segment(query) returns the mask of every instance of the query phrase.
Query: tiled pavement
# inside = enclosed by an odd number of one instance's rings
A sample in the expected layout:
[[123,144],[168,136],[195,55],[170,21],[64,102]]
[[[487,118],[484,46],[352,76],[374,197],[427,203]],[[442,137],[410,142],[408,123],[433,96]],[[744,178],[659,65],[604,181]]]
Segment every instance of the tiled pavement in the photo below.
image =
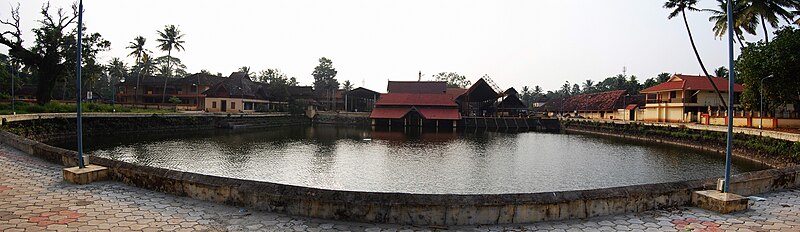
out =
[[800,231],[800,190],[794,190],[765,194],[766,201],[755,202],[749,211],[730,215],[721,215],[694,208],[680,208],[614,216],[592,218],[588,220],[574,220],[518,225],[500,225],[461,227],[418,227],[398,225],[372,224],[331,221],[249,210],[150,191],[110,181],[81,186],[64,183],[61,178],[61,167],[28,156],[4,145],[0,145],[0,231],[38,231],[42,230],[89,231],[128,231],[133,230],[156,231],[168,230],[185,231],[413,231],[459,230],[464,231],[690,231]]

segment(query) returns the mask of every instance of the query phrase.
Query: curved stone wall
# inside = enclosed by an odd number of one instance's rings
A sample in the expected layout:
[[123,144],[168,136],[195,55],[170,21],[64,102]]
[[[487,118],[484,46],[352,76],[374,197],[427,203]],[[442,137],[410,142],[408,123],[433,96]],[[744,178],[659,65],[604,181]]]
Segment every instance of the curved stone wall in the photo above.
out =
[[[634,212],[641,212],[658,208],[689,205],[692,191],[714,188],[715,179],[710,179],[573,191],[511,194],[478,194],[474,195],[362,192],[330,190],[213,176],[138,165],[99,157],[91,157],[91,163],[109,167],[112,180],[148,189],[204,200],[282,213],[328,219],[383,223],[426,225],[458,225],[481,224],[524,223],[552,220],[573,219]],[[781,168],[741,174],[733,177],[731,186],[732,192],[747,195],[800,186],[800,167]],[[51,146],[0,130],[0,142],[49,161],[67,166],[75,166],[76,152]]]

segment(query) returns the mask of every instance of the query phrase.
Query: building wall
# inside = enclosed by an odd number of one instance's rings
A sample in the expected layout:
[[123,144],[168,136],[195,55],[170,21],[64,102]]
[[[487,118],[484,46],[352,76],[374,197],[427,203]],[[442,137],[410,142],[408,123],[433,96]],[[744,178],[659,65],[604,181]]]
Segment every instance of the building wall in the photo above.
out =
[[[222,112],[222,100],[226,101],[226,110],[223,112],[232,113],[248,113],[255,112],[258,110],[273,110],[280,109],[288,104],[285,102],[276,102],[264,100],[247,99],[235,98],[205,98],[205,111],[210,112]],[[244,108],[244,104],[253,104],[253,107],[246,110]]]
[[685,116],[684,108],[680,106],[682,103],[661,103],[657,104],[647,104],[644,115],[642,119],[643,121],[666,122],[681,122],[685,121],[686,114]]

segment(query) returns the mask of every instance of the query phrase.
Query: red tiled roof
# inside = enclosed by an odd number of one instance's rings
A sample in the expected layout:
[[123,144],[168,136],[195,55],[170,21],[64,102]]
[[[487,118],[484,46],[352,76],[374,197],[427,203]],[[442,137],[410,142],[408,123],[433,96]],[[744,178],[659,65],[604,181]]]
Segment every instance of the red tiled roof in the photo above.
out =
[[376,103],[376,105],[381,106],[387,106],[391,105],[396,106],[441,106],[454,107],[458,106],[449,95],[445,94],[421,94],[399,93],[389,93],[385,94],[381,94],[380,99]]
[[403,107],[401,108],[374,108],[370,114],[370,118],[387,119],[399,119],[404,117],[411,109],[411,107]]
[[426,119],[430,119],[451,120],[457,120],[461,119],[458,109],[454,108],[417,108],[416,110]]
[[387,92],[390,93],[407,93],[430,94],[442,94],[446,93],[447,89],[447,83],[440,81],[388,81]]
[[613,91],[603,92],[598,93],[584,94],[572,96],[567,98],[555,99],[548,101],[543,107],[550,111],[559,111],[563,112],[580,111],[611,111],[622,107],[620,99],[624,97],[625,90],[617,90]]
[[451,96],[452,99],[455,99],[464,94],[467,90],[468,89],[460,88],[447,88],[446,93],[446,94]]
[[639,104],[628,104],[625,109],[626,110],[631,110],[635,109],[638,105]]
[[[676,90],[694,90],[713,91],[714,88],[705,76],[698,76],[675,74],[668,81],[660,84],[640,91],[642,93],[652,93]],[[721,92],[728,92],[728,79],[717,77],[711,77],[712,80],[719,90]],[[743,92],[743,86],[740,84],[734,84],[734,92]]]

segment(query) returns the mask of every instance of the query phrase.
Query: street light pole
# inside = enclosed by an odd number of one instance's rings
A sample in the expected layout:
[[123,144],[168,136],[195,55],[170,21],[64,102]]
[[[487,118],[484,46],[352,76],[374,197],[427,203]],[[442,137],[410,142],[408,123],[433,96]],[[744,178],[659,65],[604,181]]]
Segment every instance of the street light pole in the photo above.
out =
[[769,76],[762,78],[761,77],[760,84],[760,115],[759,113],[760,122],[759,129],[762,129],[763,127],[764,108],[763,104],[764,94],[763,90],[764,80],[767,79],[774,77],[772,76],[774,75],[769,75]]
[[[15,106],[15,75],[13,75],[11,77],[11,93],[12,111],[12,115],[16,115]],[[19,74],[15,62],[11,62],[13,71],[13,74],[16,74],[17,78]]]
[[77,116],[77,139],[78,151],[77,155],[78,163],[79,168],[85,168],[83,156],[82,125],[82,114],[81,103],[82,95],[81,66],[82,60],[81,56],[82,50],[82,17],[83,9],[82,0],[80,0],[79,6],[78,17],[77,40],[77,51],[76,49],[77,59],[76,72],[77,76],[76,80],[77,90],[76,108]]
[[729,0],[727,3],[727,21],[729,64],[728,93],[729,99],[728,98],[727,120],[726,158],[725,168],[725,172],[723,190],[724,193],[729,193],[731,169],[733,138],[733,120],[734,110],[733,106],[734,98],[734,82],[735,74],[734,63],[733,36],[734,32],[733,25],[733,1]]

